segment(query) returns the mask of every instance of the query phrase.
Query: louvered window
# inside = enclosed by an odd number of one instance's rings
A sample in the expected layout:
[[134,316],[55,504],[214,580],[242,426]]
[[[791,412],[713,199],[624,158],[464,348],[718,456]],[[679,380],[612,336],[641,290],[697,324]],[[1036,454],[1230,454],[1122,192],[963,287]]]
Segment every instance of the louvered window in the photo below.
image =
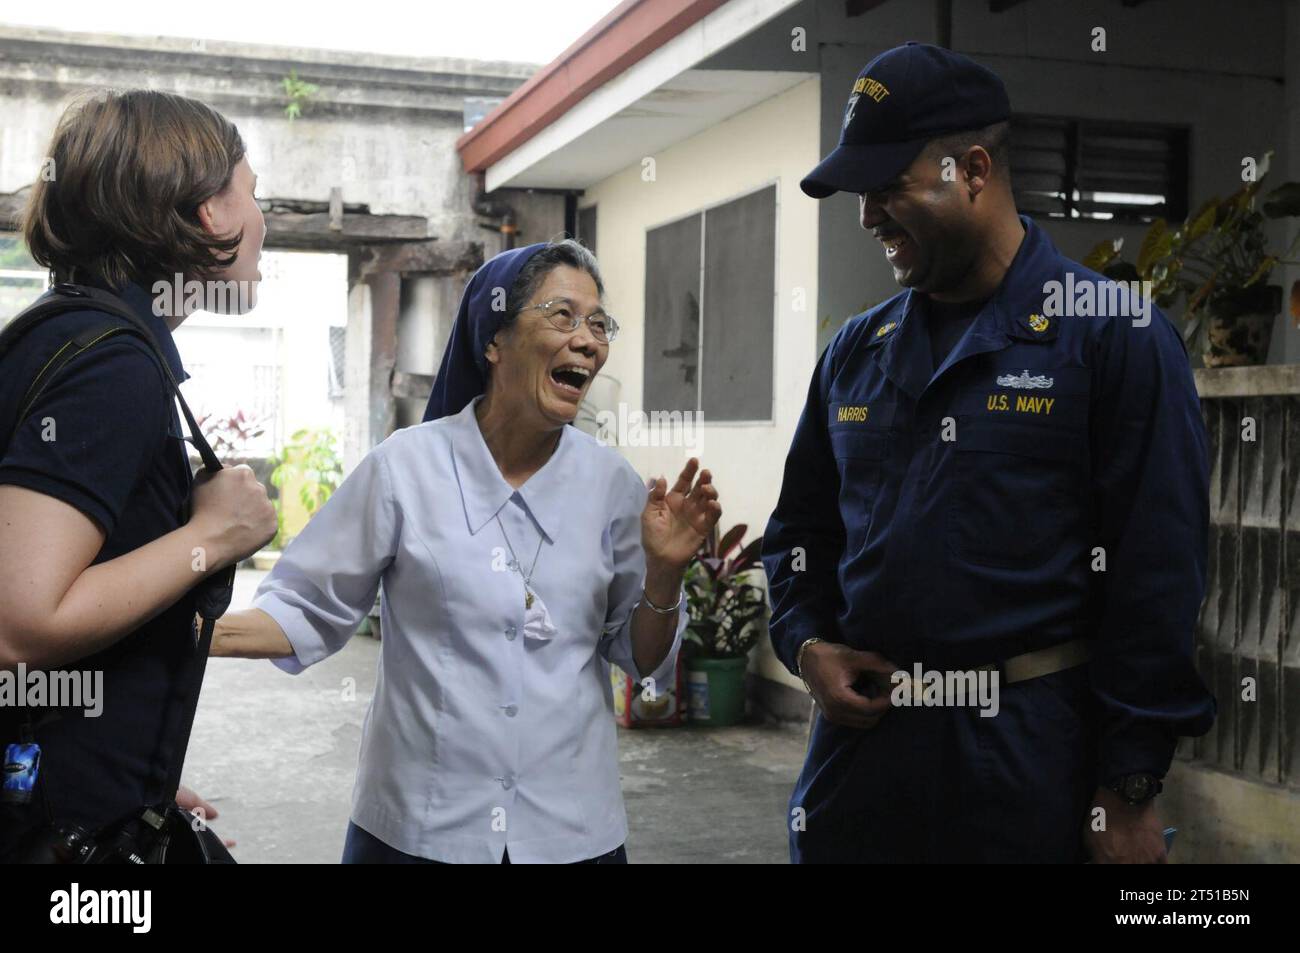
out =
[[1179,221],[1187,215],[1189,133],[1186,128],[1151,124],[1016,115],[1011,122],[1011,165],[1014,190],[1019,211],[1037,217],[1104,220],[1128,223],[1148,223],[1157,217]]

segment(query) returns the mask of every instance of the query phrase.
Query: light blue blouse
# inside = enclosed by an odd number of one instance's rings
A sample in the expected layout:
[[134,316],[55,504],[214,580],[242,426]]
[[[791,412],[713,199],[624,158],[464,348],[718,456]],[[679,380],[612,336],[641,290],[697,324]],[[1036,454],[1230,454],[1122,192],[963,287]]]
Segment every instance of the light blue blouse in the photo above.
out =
[[[400,851],[445,862],[499,862],[507,845],[513,862],[573,862],[609,852],[627,839],[608,661],[662,689],[669,687],[687,615],[683,606],[672,651],[653,674],[636,671],[629,625],[645,579],[639,520],[648,488],[624,458],[574,427],[566,427],[550,460],[517,491],[504,480],[484,441],[473,412],[477,400],[459,414],[397,431],[367,455],[292,543],[259,588],[254,603],[282,626],[296,655],[274,663],[293,674],[341,649],[372,605],[382,580],[382,645],[375,693],[365,720],[351,817],[356,824]],[[514,570],[507,536],[555,628],[525,623],[524,578]]]

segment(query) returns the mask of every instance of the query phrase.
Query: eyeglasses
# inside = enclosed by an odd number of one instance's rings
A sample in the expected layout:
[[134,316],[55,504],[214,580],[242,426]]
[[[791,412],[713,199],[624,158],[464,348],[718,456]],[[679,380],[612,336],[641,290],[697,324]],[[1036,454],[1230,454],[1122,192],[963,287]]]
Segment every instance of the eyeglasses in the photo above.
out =
[[574,312],[568,299],[561,298],[522,308],[521,311],[540,310],[547,321],[558,330],[569,332],[576,330],[583,321],[587,322],[595,338],[602,343],[610,343],[616,339],[619,328],[618,322],[601,308],[581,319]]

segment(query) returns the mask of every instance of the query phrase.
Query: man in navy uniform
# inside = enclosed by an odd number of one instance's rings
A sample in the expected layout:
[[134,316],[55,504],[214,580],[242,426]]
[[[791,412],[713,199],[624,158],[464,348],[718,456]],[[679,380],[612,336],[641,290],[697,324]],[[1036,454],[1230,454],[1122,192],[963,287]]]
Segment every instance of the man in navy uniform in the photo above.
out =
[[763,556],[773,604],[772,639],[778,658],[805,681],[817,707],[807,758],[790,802],[791,852],[795,862],[987,862],[1164,861],[1165,846],[1154,802],[1179,736],[1203,734],[1214,720],[1214,702],[1193,668],[1191,640],[1204,589],[1208,518],[1208,452],[1198,399],[1180,335],[1148,301],[1061,256],[1043,231],[1015,209],[1008,167],[1009,99],[999,77],[963,56],[911,42],[880,55],[861,72],[850,95],[839,145],[801,184],[816,199],[844,190],[860,195],[861,224],[879,240],[903,292],[845,323],[819,359],[790,451],[778,504],[764,535]]

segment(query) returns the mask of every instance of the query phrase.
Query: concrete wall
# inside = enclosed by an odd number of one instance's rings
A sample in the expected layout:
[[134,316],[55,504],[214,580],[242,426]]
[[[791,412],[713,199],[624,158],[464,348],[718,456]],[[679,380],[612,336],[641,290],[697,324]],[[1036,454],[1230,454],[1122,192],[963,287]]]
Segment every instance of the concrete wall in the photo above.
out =
[[[506,96],[536,69],[530,65],[443,59],[422,59],[193,40],[67,33],[0,26],[0,184],[0,192],[15,191],[34,179],[55,123],[69,97],[91,87],[158,88],[197,98],[219,109],[240,128],[263,196],[325,200],[333,186],[342,186],[344,202],[367,203],[375,214],[424,215],[430,220],[430,238],[482,239],[472,207],[473,183],[464,173],[453,145],[463,131],[462,104],[465,96]],[[286,99],[281,83],[291,70],[320,89],[304,106],[302,117],[291,123],[284,114]]]
[[1165,791],[1157,801],[1163,823],[1180,829],[1170,859],[1178,863],[1300,863],[1300,798],[1295,790],[1279,785],[1262,783],[1201,765],[1175,761],[1165,782]]
[[[774,505],[784,460],[806,394],[807,372],[815,358],[816,242],[817,208],[798,191],[798,180],[816,160],[819,81],[809,80],[655,156],[656,181],[642,181],[640,164],[622,171],[588,189],[580,204],[597,206],[597,243],[611,310],[625,329],[613,346],[602,377],[617,378],[622,385],[617,399],[642,410],[642,396],[646,230],[774,183],[777,190],[777,284],[775,318],[774,418],[771,423],[726,425],[705,422],[700,457],[711,470],[722,495],[725,527],[741,522],[749,524],[751,538],[761,533]],[[674,477],[692,450],[679,448],[629,448],[623,450],[640,473]],[[774,678],[790,678],[772,659],[765,639],[758,664]],[[808,304],[804,311],[794,311],[795,288],[802,288]]]

